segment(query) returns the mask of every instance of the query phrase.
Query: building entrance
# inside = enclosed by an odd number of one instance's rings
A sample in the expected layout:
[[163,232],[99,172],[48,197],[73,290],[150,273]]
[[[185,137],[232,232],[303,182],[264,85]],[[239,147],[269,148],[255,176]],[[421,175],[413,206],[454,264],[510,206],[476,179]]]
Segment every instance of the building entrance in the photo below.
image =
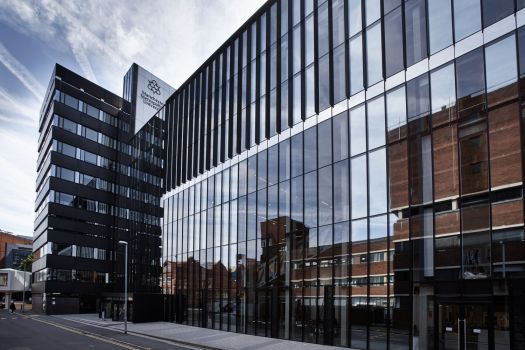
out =
[[488,302],[471,303],[461,302],[447,302],[437,302],[437,316],[436,321],[438,324],[436,328],[439,332],[437,341],[439,350],[488,350],[497,349],[494,343],[493,306]]

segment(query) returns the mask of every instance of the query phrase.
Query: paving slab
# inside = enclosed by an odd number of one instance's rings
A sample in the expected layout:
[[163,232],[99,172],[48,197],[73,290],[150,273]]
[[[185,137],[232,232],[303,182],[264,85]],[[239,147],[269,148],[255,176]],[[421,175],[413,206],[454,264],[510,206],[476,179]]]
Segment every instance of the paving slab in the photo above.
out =
[[[289,350],[349,350],[347,348],[314,344],[271,338],[229,332],[165,322],[151,322],[147,323],[128,323],[128,332],[140,335],[172,341],[177,343],[190,345],[196,347],[213,350],[280,350],[284,349]],[[120,330],[124,330],[124,323],[120,321],[116,322],[108,319],[104,320],[98,317],[98,314],[79,314],[75,315],[56,315],[55,317],[100,327],[106,327]]]

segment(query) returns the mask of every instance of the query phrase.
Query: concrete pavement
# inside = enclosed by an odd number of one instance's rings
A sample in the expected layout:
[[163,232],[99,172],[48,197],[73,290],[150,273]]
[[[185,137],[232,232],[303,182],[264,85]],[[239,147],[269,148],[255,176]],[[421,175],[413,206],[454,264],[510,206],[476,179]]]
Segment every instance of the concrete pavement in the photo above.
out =
[[[254,349],[261,350],[336,350],[349,349],[339,347],[327,346],[270,338],[248,335],[189,326],[166,322],[154,322],[150,323],[128,323],[128,333],[138,335],[143,335],[160,339],[171,341],[182,346],[194,346],[200,348],[212,350],[250,350]],[[108,329],[118,330],[122,331],[124,327],[123,322],[114,322],[110,320],[103,320],[99,319],[97,314],[82,314],[80,315],[58,315],[53,317],[60,319],[82,323]]]

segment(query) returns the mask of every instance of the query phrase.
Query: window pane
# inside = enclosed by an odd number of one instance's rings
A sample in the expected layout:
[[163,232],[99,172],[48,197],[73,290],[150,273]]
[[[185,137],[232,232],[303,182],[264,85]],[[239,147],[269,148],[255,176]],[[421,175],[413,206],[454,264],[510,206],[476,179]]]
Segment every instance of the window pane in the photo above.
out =
[[481,29],[480,0],[454,0],[454,18],[455,38],[456,42]]
[[384,103],[384,97],[379,97],[367,103],[367,110],[368,116],[367,120],[368,132],[368,149],[372,149],[376,148],[385,144],[385,126]]
[[[313,15],[306,19],[305,24],[305,66],[310,65],[314,60],[314,28]],[[294,32],[294,39],[296,36]],[[297,37],[300,38],[300,36]],[[295,43],[295,38],[294,41]]]
[[257,167],[258,167],[257,172],[258,181],[257,188],[260,189],[265,188],[267,185],[267,151],[265,150],[259,153],[258,152]]
[[366,26],[367,26],[373,23],[380,18],[380,0],[365,0],[365,6]]
[[289,73],[288,68],[288,35],[286,35],[281,38],[281,66],[280,64],[281,72],[281,82],[287,81]]
[[325,56],[319,59],[319,111],[322,111],[329,107],[330,107],[330,84],[329,55],[325,55]]
[[292,0],[291,2],[292,4],[292,19],[293,25],[295,25],[300,22],[301,18],[301,10],[300,12],[301,6],[301,2]]
[[437,52],[451,45],[452,43],[452,18],[451,3],[450,1],[436,0],[428,0],[429,28],[429,42],[430,54]]
[[332,163],[332,147],[331,143],[332,143],[331,121],[330,119],[323,122],[318,125],[318,167],[320,168],[324,166]]
[[301,75],[300,73],[296,75],[295,75],[293,79],[293,123],[294,125],[302,121],[301,115]]
[[291,204],[291,219],[299,222],[303,222],[303,177],[302,176],[291,179],[291,197],[292,195]]
[[305,84],[305,95],[306,99],[305,110],[305,117],[308,118],[314,115],[315,113],[315,67],[316,66],[312,65],[306,69]]
[[364,242],[365,244],[368,238],[367,219],[362,219],[364,220],[357,220],[352,222],[352,229],[351,236],[352,242],[361,242],[366,241]]
[[350,111],[350,137],[351,145],[350,150],[352,156],[362,153],[366,151],[366,123],[365,106],[363,105]]
[[424,74],[408,82],[407,83],[407,103],[408,119],[409,121],[418,118],[422,117],[429,113],[429,93],[428,74]]
[[278,149],[278,145],[275,145],[268,149],[268,185],[270,186],[276,184],[278,181],[278,166],[279,158]]
[[317,226],[317,174],[315,171],[309,173],[304,176],[304,222],[307,227],[313,228]]
[[483,0],[483,19],[484,27],[487,27],[496,22],[508,16],[513,13],[514,9],[514,0]]
[[348,158],[348,112],[343,112],[333,118],[333,157],[335,162]]
[[326,2],[318,8],[318,57],[324,56],[329,50],[329,33],[328,10],[328,2]]
[[382,59],[381,36],[381,23],[379,23],[367,29],[366,45],[367,67],[367,86],[370,86],[378,82],[383,79],[382,72]]
[[388,92],[386,96],[387,110],[387,127],[389,132],[397,129],[406,124],[406,103],[405,86],[400,87]]
[[432,114],[446,109],[455,104],[455,86],[454,65],[453,63],[430,73],[431,81],[431,94]]
[[365,217],[367,214],[367,182],[366,155],[362,155],[362,156],[352,159],[351,164],[351,181],[352,213],[352,218],[356,218]]
[[332,166],[327,166],[318,170],[318,176],[319,183],[318,196],[319,220],[318,225],[324,225],[333,223],[332,210],[333,205],[332,202]]
[[317,142],[316,127],[308,128],[304,133],[304,140],[307,140],[307,142],[304,142],[304,172],[307,173],[317,168]]
[[334,164],[334,188],[338,190],[334,190],[334,222],[339,222],[348,220],[350,211],[349,204],[349,176],[348,161],[346,160]]
[[346,45],[342,44],[333,51],[333,78],[334,84],[333,88],[334,100],[334,104],[339,102],[346,98],[346,81],[345,50],[345,46]]
[[[302,27],[298,26],[293,29],[293,74],[297,73],[301,68],[301,28]],[[309,47],[307,44],[306,48],[309,49]],[[309,53],[307,50],[307,58]]]
[[281,35],[285,34],[288,30],[288,12],[289,4],[288,0],[281,0]]
[[406,2],[405,12],[406,34],[406,53],[407,65],[408,67],[418,62],[427,56],[426,31],[425,0],[412,0]]
[[344,4],[344,0],[333,0],[332,5],[332,11],[333,33],[333,46],[334,48],[338,46],[344,42],[345,38],[345,17]]
[[512,35],[491,45],[486,47],[485,52],[486,55],[487,93],[496,90],[505,86],[517,82],[516,42],[514,35]]
[[292,178],[302,174],[303,172],[303,134],[301,133],[296,135],[291,138],[291,174]]
[[279,146],[279,181],[283,181],[290,178],[290,138],[278,144]]
[[349,65],[350,77],[350,91],[352,95],[362,90],[364,85],[363,76],[363,65],[362,40],[362,36],[360,35],[350,41],[350,61]]
[[395,8],[401,5],[401,0],[384,0],[383,3],[384,10],[384,14],[386,14],[388,13]]
[[404,52],[403,47],[403,27],[401,6],[399,8],[385,16],[385,61],[386,76],[388,77],[402,70],[404,63],[403,56]]
[[289,128],[289,111],[288,107],[289,97],[288,86],[288,82],[286,82],[281,85],[280,113],[280,132]]
[[349,23],[349,31],[350,37],[356,34],[362,30],[362,21],[361,4],[361,0],[349,0],[348,9],[349,15],[348,13]]
[[277,131],[276,127],[277,109],[276,102],[277,104],[276,97],[277,99],[276,93],[276,89],[274,89],[274,90],[270,92],[270,97],[269,95],[270,100],[269,111],[269,136],[271,137],[275,135],[276,135]]
[[387,237],[388,233],[387,215],[383,215],[378,217],[370,218],[369,232],[370,230],[369,236],[370,240],[375,239]]
[[484,71],[483,54],[483,50],[480,48],[462,56],[456,60],[456,77],[457,97],[458,99],[466,96],[470,96],[484,91],[485,85]]
[[386,165],[386,153],[385,148],[369,153],[369,185],[370,211],[369,215],[373,215],[383,213],[387,211],[387,188]]
[[522,27],[518,29],[518,40],[519,60],[519,68],[520,78],[524,76],[525,76],[525,27]]

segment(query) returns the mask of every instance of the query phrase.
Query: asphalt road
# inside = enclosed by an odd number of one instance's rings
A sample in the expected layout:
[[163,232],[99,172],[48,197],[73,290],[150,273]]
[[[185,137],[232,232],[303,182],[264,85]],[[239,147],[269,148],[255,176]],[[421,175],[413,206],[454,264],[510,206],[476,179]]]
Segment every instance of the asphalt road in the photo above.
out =
[[187,350],[187,347],[178,346],[172,343],[153,339],[123,334],[110,329],[95,327],[48,316],[28,314],[23,315],[19,313],[11,314],[6,310],[0,310],[0,350],[7,350],[76,349],[94,349],[98,350],[115,349],[141,350],[154,349],[164,349]]

